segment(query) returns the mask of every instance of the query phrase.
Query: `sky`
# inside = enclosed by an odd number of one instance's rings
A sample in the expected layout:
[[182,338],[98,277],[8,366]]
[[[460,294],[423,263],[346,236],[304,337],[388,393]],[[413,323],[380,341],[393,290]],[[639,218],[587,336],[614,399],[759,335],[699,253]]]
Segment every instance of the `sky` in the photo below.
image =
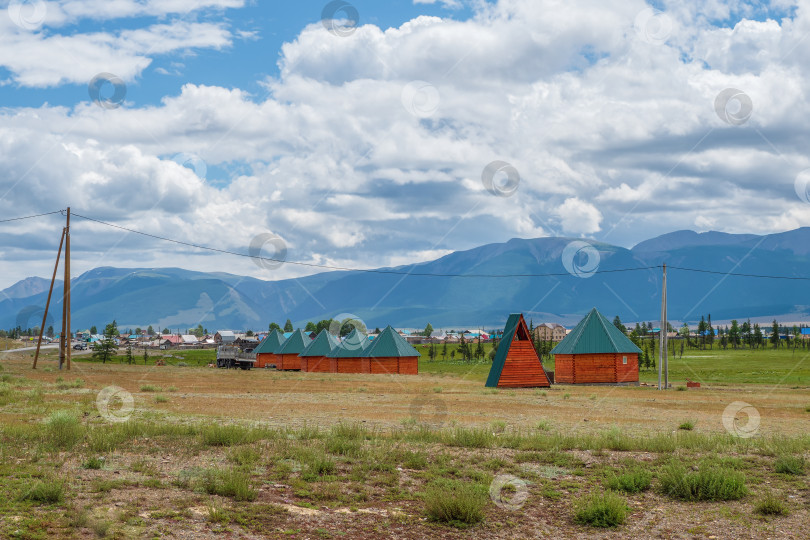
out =
[[[434,259],[450,252],[515,238],[558,236],[593,239],[626,247],[659,234],[684,229],[766,234],[810,225],[810,170],[807,93],[810,55],[809,2],[688,2],[499,0],[325,1],[274,2],[255,0],[0,0],[0,220],[71,208],[73,213],[147,233],[233,252],[287,260],[281,265],[169,243],[74,217],[71,230],[73,275],[98,267],[178,267],[280,280],[317,271],[291,262],[357,268],[394,266]],[[50,277],[64,217],[57,215],[0,224],[0,290],[28,276]]]

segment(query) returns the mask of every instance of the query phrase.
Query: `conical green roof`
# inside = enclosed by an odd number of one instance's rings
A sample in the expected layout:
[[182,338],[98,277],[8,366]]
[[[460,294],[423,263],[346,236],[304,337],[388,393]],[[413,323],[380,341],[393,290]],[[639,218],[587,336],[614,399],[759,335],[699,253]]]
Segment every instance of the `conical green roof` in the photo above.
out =
[[282,333],[277,329],[275,329],[262,340],[258,347],[254,349],[254,353],[275,353],[285,341]]
[[413,347],[389,325],[368,345],[363,356],[372,358],[393,357],[418,357],[422,355]]
[[610,353],[638,353],[642,352],[626,335],[617,328],[594,307],[559,344],[551,350],[551,354],[587,354]]
[[329,355],[333,349],[339,346],[339,342],[327,329],[323,329],[299,355],[302,357],[317,357]]
[[310,343],[312,341],[306,333],[300,329],[298,329],[274,352],[277,354],[300,354]]
[[354,328],[351,333],[346,336],[340,343],[328,356],[334,358],[354,358],[363,356],[365,350],[368,345],[368,340],[366,335]]

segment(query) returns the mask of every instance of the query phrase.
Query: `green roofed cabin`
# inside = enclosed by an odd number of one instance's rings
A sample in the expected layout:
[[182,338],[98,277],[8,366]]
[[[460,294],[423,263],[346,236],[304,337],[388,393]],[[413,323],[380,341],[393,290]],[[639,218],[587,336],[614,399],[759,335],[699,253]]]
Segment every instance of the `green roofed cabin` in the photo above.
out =
[[277,369],[282,370],[301,370],[299,354],[309,345],[312,340],[303,330],[297,329],[280,347],[276,352],[277,360]]
[[256,355],[256,362],[254,368],[274,367],[277,363],[277,359],[276,352],[286,340],[283,335],[278,329],[274,329],[271,333],[267,335],[253,351]]
[[642,351],[622,332],[594,307],[577,325],[551,352],[555,357],[555,382],[575,384],[639,384],[639,355]]
[[368,345],[362,358],[361,367],[363,373],[379,373],[418,374],[418,360],[420,353],[413,347],[389,325]]
[[299,355],[301,371],[308,372],[329,372],[330,368],[330,360],[328,356],[339,344],[338,340],[326,329],[323,329]]
[[362,373],[362,365],[361,358],[364,354],[365,350],[368,345],[368,339],[366,335],[354,328],[329,355],[330,363],[330,372],[335,373]]
[[486,387],[550,387],[550,381],[543,367],[540,359],[534,347],[529,331],[522,314],[511,314],[505,326],[503,336],[500,342],[486,383]]

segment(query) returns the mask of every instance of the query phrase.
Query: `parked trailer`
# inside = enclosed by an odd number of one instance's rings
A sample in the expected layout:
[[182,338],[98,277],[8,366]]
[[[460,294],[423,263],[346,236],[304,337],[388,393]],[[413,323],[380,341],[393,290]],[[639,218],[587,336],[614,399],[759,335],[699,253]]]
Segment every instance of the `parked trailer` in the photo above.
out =
[[233,369],[240,368],[244,370],[248,370],[252,368],[256,361],[256,354],[251,351],[243,351],[237,347],[227,346],[220,346],[217,350],[217,368]]

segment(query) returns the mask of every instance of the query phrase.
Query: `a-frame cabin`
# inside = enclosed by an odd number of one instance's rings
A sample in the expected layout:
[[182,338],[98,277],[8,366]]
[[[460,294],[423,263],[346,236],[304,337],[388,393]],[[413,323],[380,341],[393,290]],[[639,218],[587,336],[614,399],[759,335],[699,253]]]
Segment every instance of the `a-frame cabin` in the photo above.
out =
[[535,349],[525,320],[522,314],[511,314],[508,319],[486,383],[486,387],[551,387],[550,382],[546,374],[541,361]]

